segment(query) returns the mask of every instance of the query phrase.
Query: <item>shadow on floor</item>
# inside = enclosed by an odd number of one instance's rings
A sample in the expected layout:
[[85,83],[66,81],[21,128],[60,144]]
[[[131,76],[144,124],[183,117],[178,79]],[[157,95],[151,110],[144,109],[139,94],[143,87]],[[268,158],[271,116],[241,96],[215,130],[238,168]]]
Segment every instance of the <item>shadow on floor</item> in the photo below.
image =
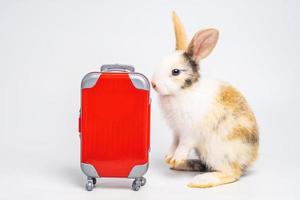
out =
[[200,173],[201,172],[194,171],[190,171],[176,170],[170,169],[170,167],[165,163],[163,159],[152,159],[150,165],[151,171],[154,170],[156,171],[167,178],[186,177],[192,177]]
[[[61,177],[62,181],[69,183],[67,184],[72,184],[73,186],[83,188],[81,189],[85,190],[85,185],[87,181],[87,178],[80,169],[81,168],[71,167],[64,167],[66,168],[62,168],[55,174]],[[94,189],[100,188],[113,189],[127,189],[125,190],[131,189],[133,179],[119,178],[97,178],[97,183],[95,188]]]

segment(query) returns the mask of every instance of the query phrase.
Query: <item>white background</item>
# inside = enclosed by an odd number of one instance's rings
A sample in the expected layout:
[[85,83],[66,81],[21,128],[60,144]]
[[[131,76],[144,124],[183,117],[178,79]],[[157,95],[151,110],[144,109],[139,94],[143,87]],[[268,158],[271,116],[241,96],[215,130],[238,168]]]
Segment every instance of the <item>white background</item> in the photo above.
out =
[[[262,198],[299,199],[300,157],[299,115],[300,108],[299,82],[300,22],[300,1],[231,1],[102,1],[55,1],[0,1],[0,176],[0,199],[149,199],[159,198],[176,199],[255,199]],[[185,186],[197,172],[172,172],[163,162],[164,155],[170,143],[171,133],[164,121],[158,108],[156,95],[153,91],[151,147],[151,166],[146,176],[148,180],[147,185],[138,192],[130,191],[130,180],[101,180],[93,192],[84,191],[85,177],[79,167],[79,139],[77,131],[81,79],[87,72],[99,70],[99,65],[107,63],[118,63],[133,64],[137,70],[150,77],[162,57],[174,50],[174,36],[170,13],[174,8],[187,28],[189,37],[199,29],[206,27],[214,27],[220,29],[220,39],[215,51],[201,64],[203,76],[210,76],[229,81],[243,92],[256,114],[261,134],[260,159],[250,171],[236,183],[209,189],[191,189]]]

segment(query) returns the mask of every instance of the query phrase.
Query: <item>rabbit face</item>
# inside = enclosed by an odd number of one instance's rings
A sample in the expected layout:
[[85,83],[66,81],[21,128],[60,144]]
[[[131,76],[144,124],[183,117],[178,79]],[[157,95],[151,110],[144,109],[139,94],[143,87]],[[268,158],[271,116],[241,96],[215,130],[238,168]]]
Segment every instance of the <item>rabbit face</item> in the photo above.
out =
[[174,28],[176,40],[176,51],[172,54],[165,58],[162,63],[156,71],[153,76],[152,81],[152,87],[162,96],[166,96],[175,95],[179,92],[188,88],[192,87],[198,81],[200,77],[199,70],[199,64],[200,60],[208,56],[215,46],[217,42],[218,38],[218,31],[215,29],[207,29],[199,31],[196,33],[188,45],[183,25],[177,15],[173,11],[173,18]]
[[199,71],[199,65],[193,60],[191,58],[186,52],[182,51],[176,51],[176,52],[168,56],[164,59],[159,67],[154,74],[152,80],[152,84],[153,88],[157,91],[159,95],[174,95],[181,90],[191,87],[195,83],[197,82],[200,76]]

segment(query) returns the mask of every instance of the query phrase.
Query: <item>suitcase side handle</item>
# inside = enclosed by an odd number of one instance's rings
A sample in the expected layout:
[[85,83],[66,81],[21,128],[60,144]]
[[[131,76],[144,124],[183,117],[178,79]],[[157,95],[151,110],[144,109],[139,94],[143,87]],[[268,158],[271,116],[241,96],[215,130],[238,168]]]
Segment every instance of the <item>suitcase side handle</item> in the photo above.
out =
[[115,71],[128,72],[134,72],[135,70],[133,66],[128,65],[112,64],[110,65],[105,65],[101,66],[101,71],[106,72],[104,71],[109,72]]

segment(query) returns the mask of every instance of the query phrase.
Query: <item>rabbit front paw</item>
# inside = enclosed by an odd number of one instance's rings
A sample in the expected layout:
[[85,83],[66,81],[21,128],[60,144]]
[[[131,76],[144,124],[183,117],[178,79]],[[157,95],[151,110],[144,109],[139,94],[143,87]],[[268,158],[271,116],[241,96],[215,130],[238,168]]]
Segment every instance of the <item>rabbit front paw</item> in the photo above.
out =
[[176,168],[180,168],[186,164],[188,157],[190,151],[193,147],[192,143],[188,142],[182,141],[177,147],[174,152],[175,153],[171,153],[167,154],[166,158],[165,159],[166,163],[170,165],[170,167],[176,169]]
[[167,154],[165,157],[165,161],[171,168],[172,169],[181,169],[181,166],[185,166],[186,160],[187,159],[178,159],[174,158],[174,156],[170,154]]
[[172,167],[170,168],[174,168],[174,169],[182,167],[186,162],[188,157],[188,153],[187,151],[183,151],[179,149],[177,149],[174,155],[175,156],[169,157],[168,156],[168,161],[166,157],[166,162]]
[[165,162],[168,164],[170,164],[171,159],[173,158],[173,154],[167,154],[165,157]]
[[173,169],[181,169],[183,165],[184,167],[187,160],[185,159],[177,159],[173,157],[169,162],[170,167]]
[[165,162],[169,165],[170,165],[171,168],[176,169],[186,163],[186,159],[177,159],[173,157],[175,156],[171,155],[169,155],[169,154],[165,156]]

